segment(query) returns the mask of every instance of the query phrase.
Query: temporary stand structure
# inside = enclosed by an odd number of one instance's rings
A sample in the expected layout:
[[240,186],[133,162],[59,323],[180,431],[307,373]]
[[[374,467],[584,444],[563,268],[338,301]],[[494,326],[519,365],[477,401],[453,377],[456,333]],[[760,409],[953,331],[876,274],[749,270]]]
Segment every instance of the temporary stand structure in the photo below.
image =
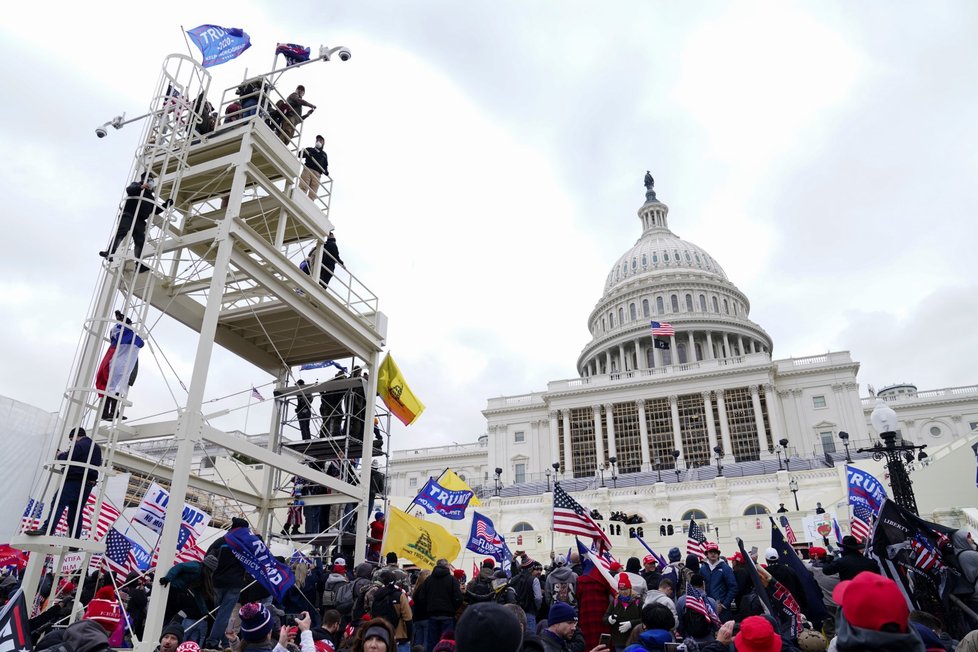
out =
[[[285,129],[272,73],[225,91],[218,109],[223,121],[214,125],[207,98],[211,75],[186,55],[166,57],[128,182],[155,182],[155,191],[136,190],[137,201],[152,202],[141,259],[136,258],[128,240],[139,235],[119,212],[126,236],[115,252],[108,252],[85,324],[60,413],[64,432],[82,425],[102,448],[103,463],[57,462],[43,469],[31,493],[37,500],[50,499],[68,487],[71,468],[98,472],[102,480],[92,490],[97,499],[88,521],[96,523],[104,511],[104,478],[121,470],[150,475],[169,485],[170,496],[159,544],[158,569],[171,568],[188,487],[228,498],[258,510],[256,529],[269,540],[273,510],[286,507],[291,499],[277,492],[281,475],[296,476],[328,488],[330,493],[312,497],[308,504],[356,504],[355,556],[360,561],[365,553],[373,446],[362,446],[362,441],[372,441],[377,370],[388,324],[375,295],[321,247],[333,227],[328,215],[331,180],[311,186],[298,157],[302,124]],[[204,413],[205,393],[215,343],[274,377],[279,395],[288,396],[295,387],[290,378],[292,367],[323,360],[356,359],[367,374],[359,386],[365,399],[357,439],[359,463],[350,465],[354,473],[337,479],[306,464],[316,456],[283,448],[281,400],[274,403],[267,448],[213,427],[208,421],[221,415]],[[132,320],[132,333],[152,344],[154,327],[165,319],[181,323],[198,335],[192,375],[173,419],[127,426],[125,388],[110,396],[93,386],[107,332],[118,323],[116,310]],[[57,519],[52,517],[41,536],[18,536],[11,544],[32,552],[23,585],[31,601],[49,561],[57,572],[64,554],[72,547],[88,555],[105,552],[105,542],[84,534],[76,538],[71,523],[66,536],[54,536]],[[215,445],[265,465],[264,481],[245,489],[195,475],[192,463],[195,448]],[[136,649],[152,649],[159,638],[168,588],[155,584],[144,634]],[[125,443],[171,438],[176,452],[172,467],[125,450]],[[297,265],[313,250],[311,276]],[[61,436],[50,444],[52,460]]]

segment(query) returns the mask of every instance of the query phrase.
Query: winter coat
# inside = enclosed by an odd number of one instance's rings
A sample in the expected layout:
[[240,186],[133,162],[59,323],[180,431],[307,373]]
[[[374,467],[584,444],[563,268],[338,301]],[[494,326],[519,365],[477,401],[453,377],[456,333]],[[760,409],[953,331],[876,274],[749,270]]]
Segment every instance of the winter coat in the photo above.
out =
[[957,563],[965,578],[970,583],[978,588],[978,552],[967,540],[968,531],[963,529],[959,529],[952,534],[951,539]]
[[324,150],[313,147],[308,147],[303,150],[301,157],[304,159],[304,164],[314,172],[328,175],[328,157]]
[[134,216],[136,220],[147,220],[150,215],[154,213],[161,213],[164,209],[156,203],[154,192],[148,189],[142,188],[142,181],[135,181],[126,188],[127,198],[124,204],[123,213]]
[[452,575],[447,566],[436,566],[429,577],[414,595],[415,602],[420,604],[422,609],[428,618],[437,617],[453,617],[458,608],[462,605],[463,597],[459,584]]
[[925,647],[915,627],[908,627],[908,633],[893,633],[877,631],[854,626],[846,620],[844,612],[840,611],[837,621],[837,635],[830,644],[828,649],[840,652],[925,652]]
[[638,635],[639,642],[625,648],[625,652],[660,652],[664,650],[665,643],[675,642],[672,635],[669,631],[654,629],[656,630],[647,630]]
[[[102,454],[100,446],[92,441],[88,436],[79,436],[75,438],[73,447],[68,451],[61,453],[57,456],[57,460],[67,460],[70,451],[72,462],[85,463],[97,467],[102,466]],[[76,466],[69,466],[65,473],[66,481],[84,482],[88,484],[93,484],[97,481],[99,476],[98,471]],[[88,457],[91,450],[91,458]]]
[[490,601],[494,598],[492,584],[494,577],[492,568],[482,567],[476,577],[467,583],[465,591],[465,599],[466,603],[471,604]]
[[576,595],[578,603],[579,627],[585,638],[585,650],[590,650],[597,646],[601,633],[612,633],[604,618],[609,602],[611,591],[607,584],[603,581],[585,575],[578,578]]
[[553,568],[547,575],[545,585],[545,591],[548,596],[552,596],[554,591],[554,586],[558,583],[566,583],[570,584],[572,594],[576,590],[577,576],[570,567],[564,566]]
[[617,648],[625,646],[630,635],[631,628],[624,632],[620,632],[620,625],[625,622],[630,622],[632,628],[642,623],[642,602],[637,598],[633,596],[626,602],[617,596],[611,603],[605,614],[604,621],[610,625],[612,645]]
[[700,573],[705,579],[707,596],[714,598],[723,609],[730,609],[737,592],[737,584],[733,572],[728,564],[721,560],[712,570],[705,560],[700,567]]
[[851,550],[843,550],[842,554],[840,558],[823,566],[823,573],[826,575],[839,575],[840,581],[851,580],[861,572],[866,571],[879,574],[879,568],[876,562],[864,556],[859,551]]
[[245,569],[234,555],[223,536],[213,542],[207,549],[207,554],[218,558],[218,565],[213,574],[213,584],[216,589],[222,589],[226,588],[237,589],[243,588],[245,584]]
[[676,603],[672,599],[661,591],[656,589],[648,591],[645,597],[643,606],[651,604],[659,604],[669,609],[672,613],[678,627],[679,619]]

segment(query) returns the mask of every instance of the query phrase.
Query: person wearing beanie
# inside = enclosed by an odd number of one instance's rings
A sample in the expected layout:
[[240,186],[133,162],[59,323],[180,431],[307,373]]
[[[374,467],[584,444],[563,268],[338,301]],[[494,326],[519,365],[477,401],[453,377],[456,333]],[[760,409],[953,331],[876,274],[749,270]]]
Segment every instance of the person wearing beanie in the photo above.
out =
[[627,574],[630,580],[633,596],[640,601],[643,600],[649,588],[655,588],[659,582],[652,586],[648,585],[642,574],[642,568],[640,560],[636,557],[631,557],[626,561],[626,565],[622,574]]
[[494,577],[494,569],[492,565],[487,565],[484,561],[477,575],[468,582],[464,589],[464,594],[465,602],[469,605],[492,600],[494,597],[492,584]]
[[398,556],[396,552],[388,552],[385,558],[386,564],[374,571],[372,578],[374,582],[379,582],[381,573],[386,570],[392,572],[395,578],[395,583],[403,589],[408,590],[410,586],[410,578],[407,572],[401,569],[398,564]]
[[833,644],[837,652],[848,652],[860,650],[900,650],[904,652],[924,652],[925,647],[918,631],[909,624],[909,608],[899,588],[894,581],[875,573],[865,572],[859,574],[852,580],[841,582],[833,592],[833,598],[840,608],[836,620],[837,634]]
[[261,603],[254,602],[243,605],[239,610],[240,624],[238,635],[243,643],[242,650],[271,650],[275,647],[271,644],[271,635],[275,624],[271,613],[265,605]]
[[[559,602],[553,604],[548,612],[547,627],[540,636],[545,652],[570,652],[571,648],[569,642],[573,640],[577,634],[578,616],[571,605]],[[461,651],[467,648],[461,647]]]
[[[228,641],[226,633],[230,619],[248,578],[245,569],[232,552],[224,536],[220,536],[208,548],[205,556],[213,556],[218,560],[217,567],[213,572],[212,579],[214,591],[214,605],[216,609],[213,622],[204,644],[205,648],[214,649],[227,647]],[[248,521],[240,517],[232,517],[231,529],[250,528]]]
[[122,619],[122,611],[112,586],[104,586],[97,591],[94,599],[90,601],[85,611],[83,618],[87,620],[91,620],[98,624],[105,630],[107,635],[111,635],[120,623]]
[[[676,599],[685,594],[686,587],[688,583],[689,578],[694,572],[698,572],[698,559],[695,567],[691,569],[686,567],[683,561],[682,554],[678,547],[672,547],[668,553],[668,565],[661,570],[660,579],[668,579],[672,580],[674,588],[674,595]],[[651,588],[658,585],[658,583],[648,585]]]
[[632,584],[629,573],[620,573],[617,577],[617,583],[618,593],[611,602],[605,614],[604,619],[611,627],[611,639],[613,647],[620,652],[626,645],[631,629],[641,622],[642,610],[642,603],[640,599],[633,595]]
[[381,574],[379,579],[381,586],[372,591],[372,605],[370,611],[370,618],[382,618],[392,625],[394,629],[394,639],[399,649],[407,650],[413,634],[413,616],[409,600],[406,593],[396,584],[394,573],[385,569]]
[[351,652],[395,652],[394,634],[390,624],[382,618],[366,620],[359,625],[354,635]]
[[184,641],[184,628],[178,624],[171,622],[162,629],[156,652],[175,652],[177,647]]
[[[91,619],[85,619],[70,625],[64,629],[60,639],[61,646],[53,647],[74,652],[109,652],[111,649],[108,642],[108,636],[103,626]],[[34,649],[42,649],[40,645]],[[43,644],[43,639],[38,643]],[[175,649],[168,652],[174,652]]]
[[385,516],[383,512],[377,511],[374,516],[374,520],[369,525],[369,536],[376,541],[368,544],[368,550],[376,553],[378,560],[381,552],[385,529]]

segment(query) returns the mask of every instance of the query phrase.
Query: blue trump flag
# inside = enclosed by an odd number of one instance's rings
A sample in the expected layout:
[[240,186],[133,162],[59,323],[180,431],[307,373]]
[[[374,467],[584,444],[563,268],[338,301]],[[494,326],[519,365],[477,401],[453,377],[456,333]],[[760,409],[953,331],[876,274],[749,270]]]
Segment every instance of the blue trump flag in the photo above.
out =
[[227,62],[237,57],[251,46],[250,36],[239,28],[224,28],[216,25],[204,24],[186,31],[190,38],[201,51],[203,57],[202,64],[205,68]]
[[474,493],[470,490],[450,490],[443,487],[431,477],[413,502],[429,513],[436,513],[451,520],[462,520],[465,516],[465,511]]
[[858,540],[866,540],[872,531],[873,523],[878,515],[883,503],[887,498],[887,494],[882,484],[872,475],[855,467],[847,465],[846,470],[848,482],[848,501],[852,508],[852,517],[850,525],[850,531]]
[[307,363],[300,366],[300,370],[311,370],[323,368],[330,366],[332,366],[346,373],[348,368],[332,360],[325,360],[320,362]]
[[506,543],[504,538],[496,533],[493,522],[487,517],[477,512],[473,512],[473,521],[468,542],[466,548],[479,554],[489,556],[501,562],[512,558],[512,554]]
[[226,543],[232,552],[252,577],[275,597],[278,601],[282,601],[286,593],[295,583],[295,578],[288,566],[275,559],[263,541],[255,535],[246,527],[238,527],[230,530],[224,537]]

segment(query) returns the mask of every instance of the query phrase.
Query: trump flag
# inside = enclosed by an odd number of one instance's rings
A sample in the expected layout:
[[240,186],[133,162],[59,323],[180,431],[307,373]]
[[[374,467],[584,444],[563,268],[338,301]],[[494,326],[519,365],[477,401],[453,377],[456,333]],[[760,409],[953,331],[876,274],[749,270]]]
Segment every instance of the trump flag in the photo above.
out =
[[507,545],[504,538],[496,532],[492,520],[477,512],[473,512],[473,520],[469,538],[466,548],[480,555],[490,556],[500,562],[513,558],[512,554]]

